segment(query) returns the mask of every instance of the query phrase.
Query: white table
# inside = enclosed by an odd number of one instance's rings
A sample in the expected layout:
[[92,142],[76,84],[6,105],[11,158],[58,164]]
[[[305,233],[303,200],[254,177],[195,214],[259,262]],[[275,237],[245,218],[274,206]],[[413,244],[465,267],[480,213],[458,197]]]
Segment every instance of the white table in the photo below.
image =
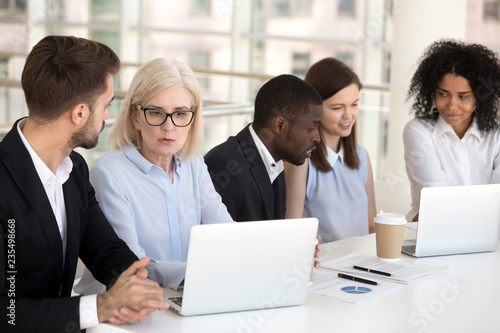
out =
[[[303,306],[190,317],[182,317],[169,310],[153,313],[148,320],[135,325],[118,326],[105,324],[86,330],[90,333],[111,332],[174,332],[178,333],[199,332],[236,332],[240,333],[281,332],[291,333],[296,332],[400,332],[500,332],[500,249],[495,252],[423,258],[415,259],[405,255],[401,255],[401,261],[433,265],[450,265],[449,273],[412,285],[405,285],[398,291],[358,305],[310,295]],[[343,256],[356,251],[375,256],[375,238],[373,234],[324,244],[320,260],[327,260]]]

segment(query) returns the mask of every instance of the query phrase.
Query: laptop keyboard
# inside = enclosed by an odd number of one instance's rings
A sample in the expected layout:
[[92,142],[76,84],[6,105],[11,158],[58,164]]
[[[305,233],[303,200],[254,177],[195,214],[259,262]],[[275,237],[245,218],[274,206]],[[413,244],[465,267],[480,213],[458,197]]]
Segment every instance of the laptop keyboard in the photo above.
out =
[[182,306],[182,297],[174,297],[170,298],[167,299],[171,300],[174,303],[178,305],[178,306]]
[[414,254],[416,249],[416,245],[405,245],[401,247],[404,252]]

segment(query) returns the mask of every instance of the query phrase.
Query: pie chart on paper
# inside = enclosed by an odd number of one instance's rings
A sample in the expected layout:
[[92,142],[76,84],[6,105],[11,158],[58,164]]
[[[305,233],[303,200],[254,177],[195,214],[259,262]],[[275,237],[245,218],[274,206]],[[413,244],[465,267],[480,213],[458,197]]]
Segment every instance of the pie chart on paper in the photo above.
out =
[[347,286],[347,287],[340,288],[343,292],[353,294],[364,294],[372,292],[372,289],[366,287],[358,286]]

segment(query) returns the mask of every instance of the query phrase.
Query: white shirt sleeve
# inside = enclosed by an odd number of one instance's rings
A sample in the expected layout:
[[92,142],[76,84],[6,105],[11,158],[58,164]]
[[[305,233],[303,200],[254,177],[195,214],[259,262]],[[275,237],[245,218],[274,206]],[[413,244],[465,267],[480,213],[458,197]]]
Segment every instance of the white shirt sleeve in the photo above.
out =
[[432,139],[432,126],[427,125],[424,121],[414,119],[405,126],[403,133],[403,137],[405,153],[404,155],[407,173],[411,184],[412,208],[411,213],[418,213],[420,198],[420,192],[423,187],[438,186],[445,186],[447,177],[442,167]]
[[82,330],[91,327],[95,326],[99,324],[97,312],[97,295],[89,295],[80,297],[79,311],[80,315],[80,327]]
[[[493,162],[493,168],[492,177],[490,183],[495,184],[500,184],[500,152],[497,148],[496,153],[496,155]],[[500,142],[500,131],[496,133],[496,142]]]

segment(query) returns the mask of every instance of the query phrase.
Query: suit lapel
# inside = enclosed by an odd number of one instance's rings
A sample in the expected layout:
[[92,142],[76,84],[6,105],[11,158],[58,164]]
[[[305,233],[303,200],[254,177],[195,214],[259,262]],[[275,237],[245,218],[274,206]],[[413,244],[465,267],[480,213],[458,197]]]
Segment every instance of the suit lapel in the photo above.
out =
[[286,193],[285,182],[284,172],[281,172],[279,176],[275,180],[273,184],[274,194],[274,219],[281,219],[285,218]]
[[274,202],[275,200],[273,187],[271,183],[263,161],[252,137],[248,126],[241,131],[237,136],[239,142],[243,153],[245,157],[251,166],[249,170],[261,194],[266,213],[266,219],[274,219]]
[[50,247],[58,279],[61,282],[63,271],[62,263],[63,263],[62,241],[57,223],[47,196],[40,179],[36,171],[30,155],[23,143],[17,131],[17,121],[9,133],[7,134],[2,142],[2,148],[9,156],[4,158],[3,162],[22,193],[33,208],[37,215],[45,236]]

